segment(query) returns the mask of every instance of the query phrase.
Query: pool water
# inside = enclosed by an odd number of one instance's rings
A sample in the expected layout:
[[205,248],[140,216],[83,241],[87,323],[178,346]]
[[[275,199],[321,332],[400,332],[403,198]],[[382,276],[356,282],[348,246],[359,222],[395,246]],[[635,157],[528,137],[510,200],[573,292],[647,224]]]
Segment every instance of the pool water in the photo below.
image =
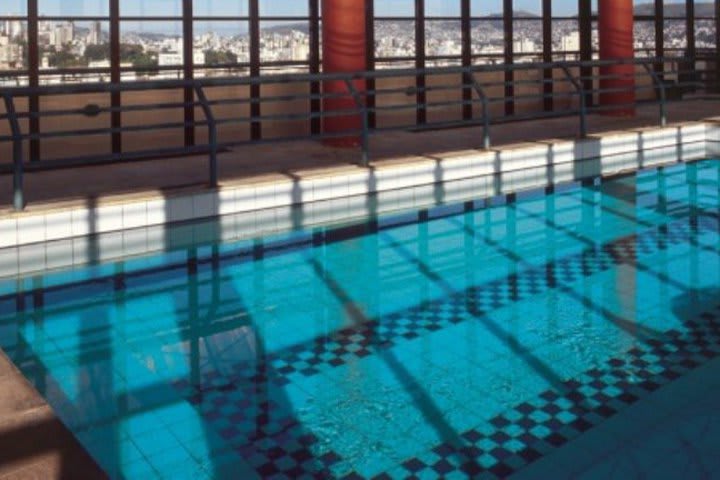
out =
[[0,282],[0,345],[105,471],[113,478],[504,478],[565,445],[720,354],[720,161],[708,160],[545,192],[456,204],[377,218],[361,224],[318,228],[227,244],[204,245],[154,256]]

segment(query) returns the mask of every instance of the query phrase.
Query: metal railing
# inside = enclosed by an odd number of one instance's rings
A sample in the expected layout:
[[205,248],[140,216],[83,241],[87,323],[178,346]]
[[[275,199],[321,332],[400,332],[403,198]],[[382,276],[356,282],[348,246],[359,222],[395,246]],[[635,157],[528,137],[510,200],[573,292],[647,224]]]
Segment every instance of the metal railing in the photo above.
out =
[[[26,170],[30,171],[179,155],[208,154],[208,184],[216,187],[218,180],[218,154],[224,149],[248,144],[344,137],[359,137],[361,155],[359,163],[367,167],[370,160],[370,135],[383,131],[466,126],[482,126],[482,136],[478,146],[488,150],[491,146],[491,125],[497,122],[577,115],[579,119],[579,137],[587,136],[587,118],[591,113],[620,108],[624,105],[597,105],[593,98],[601,94],[622,91],[646,92],[650,95],[644,102],[656,102],[659,107],[659,125],[667,124],[667,104],[671,99],[667,91],[699,91],[710,87],[717,89],[718,75],[715,69],[698,68],[696,62],[686,59],[645,58],[635,60],[535,63],[416,69],[401,69],[351,73],[270,75],[259,77],[206,78],[194,80],[165,80],[112,84],[77,84],[6,89],[2,94],[5,110],[0,119],[8,122],[9,135],[0,135],[0,142],[12,142],[13,162],[9,165],[0,163],[0,173],[13,173],[13,207],[21,211],[25,205],[23,177]],[[133,132],[152,132],[201,127],[209,129],[207,143],[186,146],[142,149],[130,152],[115,152],[104,155],[72,156],[36,161],[24,159],[24,143],[57,138],[76,138],[101,135],[115,136]],[[21,121],[73,115],[89,116],[171,110],[186,111],[197,107],[202,111],[204,119],[99,128],[22,132]],[[193,101],[152,103],[103,107],[93,104],[79,108],[36,111],[18,111],[16,100],[23,99],[91,94],[124,94],[159,90],[181,90],[193,92]],[[283,121],[311,123],[349,116],[359,117],[359,128],[332,132],[306,132],[302,134],[267,138],[220,138],[219,126],[255,125]],[[258,98],[239,96],[211,100],[206,92],[217,87],[275,86],[306,85],[308,93],[278,93]],[[457,120],[429,120],[418,126],[415,119],[382,126],[384,116],[435,110],[447,111],[453,108],[464,109]],[[295,102],[299,100],[308,101],[307,111],[263,115],[252,111],[254,105]],[[493,113],[491,106],[543,102],[548,99],[566,102],[565,108],[536,106],[526,113]],[[322,112],[309,108],[309,103],[347,97],[354,101],[354,108]],[[630,87],[602,89],[598,85],[602,79],[640,78],[644,75],[650,80],[648,84],[637,82]],[[215,111],[221,106],[235,108],[250,107],[251,114],[219,118]],[[394,103],[391,99],[401,96],[416,98],[420,92],[426,97],[440,94],[441,99],[420,104],[413,101]],[[621,75],[605,73],[602,68],[621,64],[633,66],[633,74]],[[345,92],[332,93],[311,87],[328,82],[344,83]],[[424,87],[416,87],[414,80],[419,77],[440,78],[441,83],[427,81]],[[539,92],[504,95],[507,86],[517,92],[536,86]],[[358,81],[374,87],[362,90],[355,87]],[[505,81],[505,72],[513,72],[513,81]],[[449,91],[451,96],[462,92],[461,98],[446,98]],[[683,71],[679,66],[689,64],[694,68]],[[491,90],[501,90],[503,94],[493,95]],[[411,86],[401,84],[411,78]]]

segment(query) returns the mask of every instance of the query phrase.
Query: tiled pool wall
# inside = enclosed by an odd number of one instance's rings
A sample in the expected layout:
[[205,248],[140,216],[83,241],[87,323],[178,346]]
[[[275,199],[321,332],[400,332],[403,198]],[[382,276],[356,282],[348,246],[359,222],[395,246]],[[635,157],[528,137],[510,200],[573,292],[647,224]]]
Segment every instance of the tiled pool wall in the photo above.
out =
[[[333,222],[343,222],[404,209],[416,209],[440,203],[502,195],[684,161],[698,160],[720,155],[720,122],[709,121],[684,123],[666,127],[601,133],[581,140],[557,139],[512,145],[490,150],[467,150],[389,161],[369,169],[358,167],[276,181],[225,185],[216,190],[173,196],[110,198],[95,205],[10,215],[0,221],[0,277],[117,259],[186,246],[205,241],[227,241]],[[199,219],[213,219],[203,223],[187,223]]]

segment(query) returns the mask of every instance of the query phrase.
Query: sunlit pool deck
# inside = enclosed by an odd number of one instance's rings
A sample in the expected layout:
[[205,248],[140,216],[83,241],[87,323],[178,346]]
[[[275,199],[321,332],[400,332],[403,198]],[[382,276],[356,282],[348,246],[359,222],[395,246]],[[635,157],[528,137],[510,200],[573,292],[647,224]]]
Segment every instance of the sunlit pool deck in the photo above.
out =
[[[9,178],[0,177],[0,330],[21,339],[1,344],[20,371],[0,357],[0,455],[13,456],[0,467],[0,478],[97,478],[110,477],[209,478],[314,478],[720,478],[720,167],[715,159],[720,152],[719,100],[707,99],[670,104],[668,127],[657,127],[657,107],[641,107],[636,118],[590,117],[590,138],[578,141],[576,117],[493,125],[493,152],[478,151],[478,128],[374,136],[370,169],[357,166],[358,153],[307,142],[251,147],[221,154],[219,189],[210,191],[199,181],[207,169],[204,156],[28,174],[26,212],[10,211]],[[110,300],[110,307],[84,306],[86,292]],[[644,172],[623,178],[633,165]],[[158,320],[150,327],[140,313]]]

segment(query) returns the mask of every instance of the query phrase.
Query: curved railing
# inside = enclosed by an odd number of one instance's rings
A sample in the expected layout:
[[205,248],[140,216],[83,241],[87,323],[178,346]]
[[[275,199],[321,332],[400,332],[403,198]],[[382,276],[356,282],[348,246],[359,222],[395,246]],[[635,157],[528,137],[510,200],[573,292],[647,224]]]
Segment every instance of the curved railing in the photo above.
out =
[[[483,132],[478,148],[491,148],[491,125],[499,121],[536,119],[573,115],[579,118],[579,137],[587,135],[587,115],[609,108],[622,108],[623,105],[600,106],[593,101],[597,95],[620,89],[604,90],[598,87],[601,79],[618,79],[624,76],[602,73],[602,67],[623,64],[635,65],[633,78],[646,77],[648,82],[635,82],[629,89],[646,93],[643,103],[656,102],[659,108],[659,125],[667,123],[667,102],[681,98],[678,92],[716,88],[720,82],[716,70],[698,69],[696,62],[686,59],[647,58],[634,60],[527,63],[420,69],[400,69],[350,73],[269,75],[258,77],[238,77],[145,81],[118,84],[98,83],[9,88],[2,92],[5,108],[0,120],[8,122],[9,134],[0,135],[0,144],[12,141],[13,163],[0,164],[0,173],[13,173],[13,207],[21,211],[25,205],[23,178],[25,172],[103,163],[192,154],[208,154],[208,184],[215,187],[218,181],[217,158],[220,150],[241,145],[338,137],[357,136],[361,144],[360,164],[367,166],[370,156],[369,136],[382,131],[467,126],[480,126]],[[114,147],[112,153],[87,156],[62,156],[52,159],[24,158],[25,144],[56,138],[80,138],[92,135],[108,135],[115,140],[130,132],[155,132],[177,129],[208,128],[207,142],[190,144],[177,147],[148,148],[126,152]],[[107,114],[117,117],[125,113],[174,110],[193,111],[196,107],[204,114],[202,120],[186,115],[184,120],[124,126],[115,122],[108,128],[71,128],[49,131],[23,131],[22,124],[46,118],[79,115],[91,117]],[[25,103],[32,106],[40,98],[92,94],[118,95],[159,90],[184,90],[184,101],[105,106],[90,104],[78,109],[18,109],[19,99],[36,99]],[[288,84],[307,84],[307,93],[274,94],[259,98],[243,96],[221,99],[209,99],[206,90],[216,87],[234,87],[265,88]],[[311,125],[305,134],[265,138],[257,134],[263,122],[302,121]],[[319,122],[347,115],[361,116],[360,128],[324,133],[318,128]],[[260,104],[296,102],[301,100],[313,105],[308,111],[267,114],[260,113]],[[245,124],[255,132],[248,138],[219,138],[218,129],[223,126]],[[322,112],[318,104],[332,98],[353,98],[355,108]],[[385,80],[419,78],[441,80],[425,83],[423,87],[377,86]],[[461,111],[457,119],[432,121],[424,114],[431,109],[450,109],[459,107]],[[223,105],[235,108],[248,107],[250,114],[219,118],[215,111]],[[379,125],[383,115],[413,112],[419,114],[391,125]],[[381,97],[398,95],[420,98],[422,102],[389,103],[377,102]],[[522,101],[543,102],[543,107],[524,113],[515,112],[513,106]],[[461,92],[460,98],[428,102],[427,95],[436,92]],[[341,82],[346,90],[339,93],[325,93],[321,87],[324,82]],[[537,74],[537,78],[523,78],[519,75],[498,75],[508,72]],[[530,86],[539,87],[538,93],[515,93]],[[503,106],[501,114],[492,114],[495,103]],[[368,88],[362,91],[353,85],[363,80]],[[563,98],[568,107],[560,108],[554,103]],[[494,96],[488,92],[500,89],[504,95]],[[682,70],[682,65],[693,65],[691,70]]]

